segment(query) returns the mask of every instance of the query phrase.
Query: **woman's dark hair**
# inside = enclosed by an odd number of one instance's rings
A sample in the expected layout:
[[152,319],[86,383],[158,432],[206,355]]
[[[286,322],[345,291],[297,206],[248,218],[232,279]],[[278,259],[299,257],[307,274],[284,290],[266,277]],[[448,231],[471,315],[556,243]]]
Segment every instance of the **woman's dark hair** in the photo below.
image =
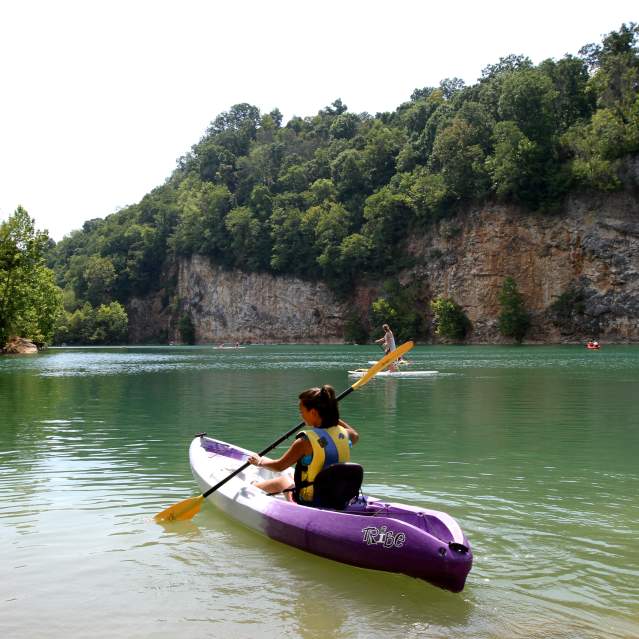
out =
[[329,385],[325,385],[320,388],[311,388],[302,392],[298,397],[308,410],[312,409],[316,409],[321,418],[321,428],[328,428],[337,425],[339,421],[339,411],[335,393],[333,387]]

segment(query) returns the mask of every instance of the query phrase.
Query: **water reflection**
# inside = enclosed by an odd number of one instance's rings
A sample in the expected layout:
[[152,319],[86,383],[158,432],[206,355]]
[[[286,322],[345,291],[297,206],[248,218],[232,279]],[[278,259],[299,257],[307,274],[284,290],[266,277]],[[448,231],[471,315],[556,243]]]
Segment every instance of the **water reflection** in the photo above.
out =
[[384,395],[386,411],[395,414],[397,407],[397,398],[398,386],[399,380],[391,378],[384,379]]
[[[245,592],[259,593],[259,601],[244,599],[241,607],[230,606],[231,619],[249,624],[262,605],[266,610],[278,610],[278,618],[274,621],[272,613],[260,621],[260,632],[273,637],[280,627],[291,628],[287,636],[302,637],[332,636],[337,637],[399,636],[415,627],[427,627],[438,632],[437,636],[452,637],[470,622],[473,606],[469,600],[407,577],[353,568],[299,551],[267,539],[243,528],[207,504],[198,518],[203,546],[188,551],[206,554],[209,574],[214,575],[225,569],[226,561],[231,558],[233,582],[245,584]],[[215,585],[219,597],[236,597],[226,581]],[[213,541],[210,535],[213,531],[217,538]],[[389,635],[391,621],[394,629]]]

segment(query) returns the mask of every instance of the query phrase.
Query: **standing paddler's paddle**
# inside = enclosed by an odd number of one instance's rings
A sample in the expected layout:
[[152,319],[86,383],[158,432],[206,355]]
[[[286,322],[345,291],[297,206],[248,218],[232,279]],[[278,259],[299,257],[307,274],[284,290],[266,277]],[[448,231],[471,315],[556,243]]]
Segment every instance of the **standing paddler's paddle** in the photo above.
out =
[[[189,520],[199,512],[204,499],[249,466],[250,462],[246,462],[222,480],[201,495],[189,498],[171,506],[154,516],[155,522],[178,521]],[[336,399],[338,401],[365,385],[371,378],[391,364],[396,359],[408,351],[415,345],[410,341],[405,343],[378,361],[359,379],[351,386],[340,394]],[[269,452],[294,433],[304,427],[305,423],[301,422],[257,454],[261,457]]]

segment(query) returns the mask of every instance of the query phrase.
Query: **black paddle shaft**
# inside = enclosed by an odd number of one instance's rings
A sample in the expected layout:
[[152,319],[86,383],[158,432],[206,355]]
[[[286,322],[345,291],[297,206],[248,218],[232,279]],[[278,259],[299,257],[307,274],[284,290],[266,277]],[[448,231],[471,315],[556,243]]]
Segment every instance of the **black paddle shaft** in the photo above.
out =
[[[284,434],[266,448],[257,454],[261,457],[276,447],[291,435],[304,427],[305,423],[303,421]],[[246,462],[215,485],[202,494],[202,497],[206,497],[215,491],[249,466],[251,465],[250,462]],[[336,397],[336,401],[340,401],[355,389],[351,386]]]

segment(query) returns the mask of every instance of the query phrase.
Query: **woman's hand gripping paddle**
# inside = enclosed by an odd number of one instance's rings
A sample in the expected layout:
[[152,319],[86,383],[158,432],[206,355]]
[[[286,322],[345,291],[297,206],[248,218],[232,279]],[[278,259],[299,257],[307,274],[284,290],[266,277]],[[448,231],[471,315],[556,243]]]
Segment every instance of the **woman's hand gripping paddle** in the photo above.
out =
[[[189,520],[199,512],[204,499],[249,466],[249,462],[246,462],[215,485],[199,496],[188,498],[171,506],[154,516],[156,522],[180,521]],[[362,387],[379,372],[385,369],[394,361],[410,350],[415,345],[411,340],[405,343],[378,361],[360,378],[351,386],[336,397],[337,402],[352,392]],[[294,433],[304,427],[304,422],[302,422],[284,434],[266,448],[257,454],[262,457]]]

